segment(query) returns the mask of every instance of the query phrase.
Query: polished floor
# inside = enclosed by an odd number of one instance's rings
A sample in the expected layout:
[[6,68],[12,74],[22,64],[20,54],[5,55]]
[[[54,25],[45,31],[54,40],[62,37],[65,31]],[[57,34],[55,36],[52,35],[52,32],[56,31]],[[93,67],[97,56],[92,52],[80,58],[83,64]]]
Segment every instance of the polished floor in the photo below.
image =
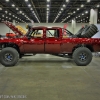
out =
[[41,54],[37,54],[37,55],[29,57],[24,57],[21,59],[19,61],[17,65],[13,67],[5,67],[0,64],[0,100],[24,100],[99,100],[100,98],[100,57],[93,57],[93,59],[91,63],[87,66],[77,66],[73,61],[73,60],[66,58],[62,58],[54,56]]

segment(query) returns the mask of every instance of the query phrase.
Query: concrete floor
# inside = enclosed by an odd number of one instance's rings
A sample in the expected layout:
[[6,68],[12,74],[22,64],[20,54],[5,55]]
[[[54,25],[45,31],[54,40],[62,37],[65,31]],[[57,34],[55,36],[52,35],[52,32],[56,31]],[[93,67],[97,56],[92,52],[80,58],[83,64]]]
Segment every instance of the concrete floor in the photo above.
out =
[[49,55],[41,55],[37,54],[37,55],[29,57],[24,57],[21,59],[20,60],[16,66],[12,67],[5,67],[0,64],[0,100],[24,100],[24,99],[27,100],[99,100],[100,98],[100,58],[98,57],[93,57],[93,59],[91,63],[87,66],[82,66],[84,67],[79,66],[75,66],[77,65],[71,60],[66,58],[62,58]]

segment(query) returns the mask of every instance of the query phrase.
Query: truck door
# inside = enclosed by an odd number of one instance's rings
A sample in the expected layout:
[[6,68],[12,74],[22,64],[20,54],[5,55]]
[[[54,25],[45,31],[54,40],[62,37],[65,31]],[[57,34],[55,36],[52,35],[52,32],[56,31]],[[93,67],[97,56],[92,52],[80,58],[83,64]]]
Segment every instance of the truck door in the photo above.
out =
[[60,38],[59,30],[57,29],[47,29],[46,32],[45,47],[45,53],[60,53],[61,49],[61,42],[59,36]]
[[31,37],[26,39],[27,40],[23,41],[25,43],[23,43],[24,45],[24,49],[25,53],[43,53],[44,51],[44,44],[43,33],[43,29],[39,29],[35,30],[31,30],[29,34],[30,34]]

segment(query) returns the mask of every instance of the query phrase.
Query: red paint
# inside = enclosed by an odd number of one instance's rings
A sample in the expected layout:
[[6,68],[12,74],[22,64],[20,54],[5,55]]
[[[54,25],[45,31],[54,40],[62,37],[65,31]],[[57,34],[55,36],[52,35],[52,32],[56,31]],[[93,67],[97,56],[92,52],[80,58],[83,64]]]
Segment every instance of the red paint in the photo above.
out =
[[[48,27],[36,27],[32,28],[32,30],[36,29],[40,29],[43,30],[43,37],[41,38],[37,38],[31,37],[30,39],[26,36],[22,36],[19,38],[6,38],[8,37],[2,38],[0,40],[0,44],[9,43],[15,44],[18,45],[19,48],[21,53],[47,53],[51,54],[56,53],[71,53],[74,47],[75,47],[80,44],[91,45],[93,47],[94,51],[95,52],[96,52],[100,51],[100,39],[98,38],[92,39],[94,38],[63,38],[62,35],[63,35],[62,28],[58,27],[46,28]],[[59,38],[51,37],[46,37],[46,31],[49,30],[58,30],[59,34]]]

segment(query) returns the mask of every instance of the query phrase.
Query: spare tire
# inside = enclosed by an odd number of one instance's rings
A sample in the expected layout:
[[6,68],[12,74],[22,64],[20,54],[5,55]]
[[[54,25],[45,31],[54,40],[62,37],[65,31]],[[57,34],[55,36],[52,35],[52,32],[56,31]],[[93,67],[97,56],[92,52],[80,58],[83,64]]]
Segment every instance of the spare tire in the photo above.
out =
[[81,35],[81,37],[88,38],[90,38],[98,32],[98,27],[97,29],[96,25],[92,24],[91,25],[85,28]]
[[75,35],[78,37],[81,37],[81,33],[83,32],[84,28],[83,26]]

